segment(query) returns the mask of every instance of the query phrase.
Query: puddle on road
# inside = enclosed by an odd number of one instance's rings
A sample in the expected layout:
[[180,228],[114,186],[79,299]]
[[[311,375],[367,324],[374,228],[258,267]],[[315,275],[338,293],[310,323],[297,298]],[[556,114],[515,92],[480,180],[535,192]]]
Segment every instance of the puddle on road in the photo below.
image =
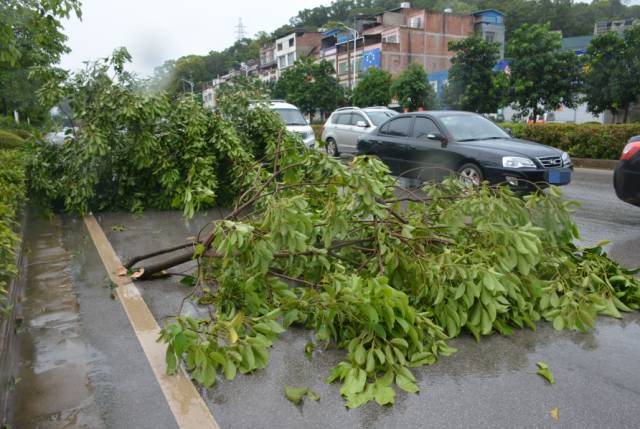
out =
[[58,218],[49,221],[31,216],[25,237],[26,261],[26,282],[20,309],[24,319],[17,340],[20,382],[16,386],[16,402],[13,408],[14,428],[100,428],[104,426],[95,403],[88,375],[87,347],[82,338],[78,304],[68,270],[71,255],[62,247],[62,226]]

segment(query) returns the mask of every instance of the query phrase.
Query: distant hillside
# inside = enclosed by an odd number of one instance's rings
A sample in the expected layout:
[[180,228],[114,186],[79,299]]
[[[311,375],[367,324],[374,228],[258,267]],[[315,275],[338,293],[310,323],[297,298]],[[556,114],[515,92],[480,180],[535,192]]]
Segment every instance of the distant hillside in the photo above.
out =
[[[329,22],[341,22],[350,23],[355,15],[375,13],[396,8],[400,5],[400,1],[390,0],[335,0],[328,5],[302,10],[287,23],[270,34],[262,31],[253,38],[243,39],[221,52],[212,51],[207,55],[201,56],[191,55],[168,61],[156,68],[155,84],[176,93],[189,90],[182,79],[186,79],[199,84],[224,74],[230,69],[249,59],[257,59],[260,46],[265,44],[295,28],[304,28],[310,30],[317,30]],[[599,20],[622,18],[640,18],[640,6],[626,6],[619,0],[597,0],[590,3],[582,3],[569,0],[416,0],[411,2],[412,7],[441,11],[449,7],[455,13],[471,12],[486,9],[495,9],[504,13],[507,33],[507,43],[510,34],[524,23],[551,23],[551,30],[560,30],[567,37],[592,34],[595,22]]]

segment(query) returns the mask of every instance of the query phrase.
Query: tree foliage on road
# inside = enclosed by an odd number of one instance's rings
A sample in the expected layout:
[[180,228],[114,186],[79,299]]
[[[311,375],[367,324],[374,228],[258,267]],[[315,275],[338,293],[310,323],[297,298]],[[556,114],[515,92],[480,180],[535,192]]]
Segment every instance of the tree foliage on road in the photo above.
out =
[[410,111],[415,111],[421,108],[429,109],[435,101],[435,94],[432,87],[429,83],[427,74],[422,65],[415,63],[411,63],[393,82],[391,88],[391,94],[398,99],[399,103]]
[[344,91],[334,76],[335,72],[331,63],[327,61],[315,62],[313,58],[301,58],[283,72],[274,89],[274,96],[285,100],[295,105],[304,113],[311,115],[317,110],[323,113],[332,111],[340,105],[344,97]]
[[110,209],[141,210],[147,208],[182,208],[188,218],[197,210],[234,198],[239,182],[248,175],[237,170],[253,159],[253,154],[246,148],[236,130],[221,117],[205,110],[198,99],[187,96],[175,99],[164,92],[145,93],[136,79],[123,68],[130,59],[128,52],[123,48],[115,51],[111,57],[89,65],[85,70],[69,76],[58,76],[43,87],[39,94],[47,105],[65,99],[69,102],[72,114],[71,121],[78,131],[61,146],[40,142],[34,146],[31,170],[32,189],[52,205],[76,213]]
[[623,38],[612,32],[602,34],[592,40],[587,50],[588,58],[584,80],[586,99],[589,111],[598,114],[608,110],[617,115],[623,113],[622,123],[627,121],[630,105],[638,100],[640,93],[640,79],[638,79],[638,71],[640,67],[640,27],[634,26],[625,31]]
[[379,159],[359,156],[346,165],[317,151],[307,151],[289,133],[273,140],[273,129],[283,125],[266,116],[262,124],[244,122],[247,132],[266,143],[264,159],[254,165],[255,181],[243,192],[226,218],[212,222],[212,234],[195,239],[193,256],[201,261],[192,297],[213,316],[200,319],[182,315],[162,329],[161,340],[168,344],[167,361],[169,374],[177,371],[184,358],[193,379],[207,387],[215,383],[219,373],[231,381],[239,372],[245,374],[267,367],[270,347],[287,327],[296,326],[314,331],[316,344],[305,348],[308,354],[320,346],[335,346],[346,351],[345,359],[333,368],[325,382],[341,382],[340,392],[350,409],[374,400],[381,405],[395,403],[396,387],[415,394],[419,390],[413,370],[454,352],[446,340],[470,332],[476,339],[495,332],[510,336],[515,328],[534,327],[539,320],[551,322],[556,329],[590,330],[598,314],[620,318],[620,312],[640,309],[640,281],[606,257],[601,247],[579,249],[572,243],[579,233],[570,216],[571,203],[563,200],[556,188],[521,199],[505,188],[469,188],[453,178],[441,185],[426,185],[420,192],[399,188]]
[[391,90],[392,78],[390,73],[376,68],[369,68],[364,74],[354,89],[352,98],[353,104],[360,107],[377,106],[387,106],[391,100]]
[[15,110],[24,117],[35,121],[42,120],[51,106],[41,106],[34,94],[44,81],[40,74],[31,74],[33,68],[47,68],[58,62],[61,55],[67,52],[66,37],[61,31],[61,19],[74,15],[81,17],[80,2],[76,0],[48,1],[8,0],[0,3],[0,114],[9,115]]
[[449,50],[456,53],[451,61],[452,65],[449,70],[448,83],[445,92],[444,101],[451,109],[470,111],[481,113],[491,113],[496,112],[498,108],[504,105],[505,91],[502,85],[502,75],[495,73],[493,69],[499,58],[499,45],[494,43],[488,43],[478,36],[474,36],[458,41],[449,42]]
[[515,103],[518,110],[525,115],[530,115],[536,120],[537,116],[547,111],[552,111],[562,105],[569,107],[575,106],[581,82],[581,72],[580,63],[577,56],[574,52],[564,52],[559,50],[561,46],[561,35],[550,31],[548,24],[543,25],[524,25],[517,29],[507,45],[506,56],[512,59],[510,77],[510,100]]

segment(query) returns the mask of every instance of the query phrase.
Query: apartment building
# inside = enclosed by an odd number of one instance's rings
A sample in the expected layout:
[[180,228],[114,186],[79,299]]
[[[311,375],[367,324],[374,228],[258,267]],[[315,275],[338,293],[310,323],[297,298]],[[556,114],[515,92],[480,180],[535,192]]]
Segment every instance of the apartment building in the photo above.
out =
[[316,55],[322,38],[322,33],[318,32],[310,32],[302,30],[296,30],[284,36],[276,39],[274,46],[274,55],[276,63],[276,74],[278,79],[285,69],[292,66],[297,60],[305,56],[312,56]]
[[269,46],[265,46],[260,49],[259,57],[258,75],[259,79],[264,82],[276,81],[278,79],[277,68],[277,62],[275,54],[276,47],[273,45]]
[[[384,70],[397,77],[410,63],[420,63],[429,74],[449,69],[454,54],[448,50],[448,42],[460,40],[470,36],[476,32],[487,40],[501,44],[501,52],[504,52],[504,25],[501,13],[493,10],[479,12],[475,14],[456,14],[449,11],[438,12],[412,8],[409,3],[403,3],[402,7],[378,14],[357,19],[352,31],[338,31],[334,30],[323,33],[318,58],[330,61],[334,64],[340,83],[349,88],[354,86],[363,72],[372,67]],[[358,32],[355,40],[353,29]]]

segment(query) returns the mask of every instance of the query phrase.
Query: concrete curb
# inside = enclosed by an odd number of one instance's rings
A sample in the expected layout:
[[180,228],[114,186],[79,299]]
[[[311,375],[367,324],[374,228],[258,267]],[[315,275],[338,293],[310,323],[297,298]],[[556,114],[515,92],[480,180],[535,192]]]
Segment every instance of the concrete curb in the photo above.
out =
[[588,168],[599,169],[614,170],[618,163],[618,160],[595,159],[583,158],[576,158],[572,157],[572,160],[575,167],[582,168]]

